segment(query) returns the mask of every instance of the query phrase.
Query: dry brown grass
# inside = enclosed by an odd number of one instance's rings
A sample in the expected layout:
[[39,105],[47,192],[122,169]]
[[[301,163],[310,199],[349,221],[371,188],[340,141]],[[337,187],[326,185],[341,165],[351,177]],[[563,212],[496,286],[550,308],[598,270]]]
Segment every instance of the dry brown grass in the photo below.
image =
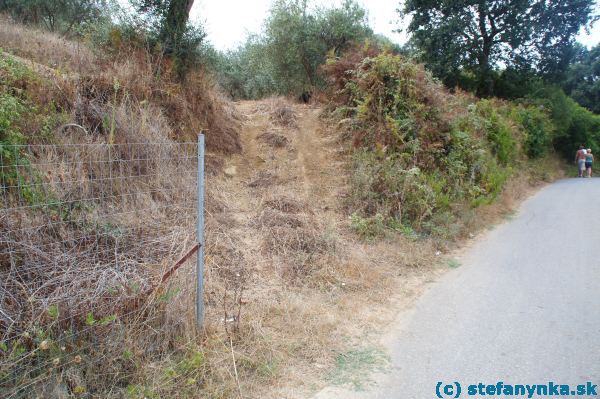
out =
[[261,141],[274,148],[283,148],[289,145],[289,140],[284,136],[280,134],[272,132],[266,132],[256,137]]
[[280,104],[272,111],[271,115],[271,119],[276,123],[281,126],[286,127],[297,127],[297,120],[294,109],[290,106],[285,104]]
[[70,41],[59,35],[45,31],[41,31],[14,23],[6,16],[0,15],[0,38],[3,50],[39,64],[55,69],[59,69],[62,73],[74,73],[84,75],[97,72],[101,67],[97,62],[97,57],[90,48],[76,41]]
[[263,100],[257,103],[253,110],[253,114],[268,114],[271,123],[274,127],[297,128],[297,118],[295,104],[287,98],[283,97],[273,97]]
[[[69,41],[56,35],[27,28],[3,18],[0,24],[0,37],[4,50],[21,57],[34,70],[44,73],[54,87],[54,102],[73,113],[75,122],[85,127],[89,133],[107,135],[106,119],[111,120],[113,108],[124,106],[130,110],[134,104],[141,112],[148,107],[148,118],[156,115],[160,124],[160,118],[166,118],[170,126],[168,137],[179,141],[195,140],[200,131],[205,131],[208,150],[224,153],[235,153],[241,150],[239,135],[241,120],[235,109],[221,93],[209,75],[201,69],[192,71],[183,83],[177,80],[171,63],[163,60],[157,61],[143,50],[124,48],[109,56],[100,53],[96,54],[85,45],[76,41]],[[162,71],[158,79],[157,70]]]
[[[39,106],[54,104],[65,117],[83,127],[62,126],[43,139],[46,146],[37,146],[39,126],[29,122],[20,124],[31,146],[22,153],[30,161],[27,180],[45,189],[33,200],[41,206],[29,207],[16,188],[2,192],[3,206],[0,212],[0,330],[2,342],[12,349],[0,355],[0,396],[15,394],[19,388],[26,396],[59,397],[65,392],[81,392],[98,397],[124,397],[130,384],[132,391],[149,389],[171,398],[203,392],[212,397],[230,397],[230,349],[227,344],[233,328],[222,329],[221,318],[228,320],[239,311],[242,282],[246,279],[244,258],[238,248],[244,246],[228,232],[232,222],[223,193],[211,185],[207,194],[207,270],[207,322],[204,331],[197,331],[193,314],[193,279],[182,279],[183,272],[154,294],[147,296],[163,274],[195,242],[196,145],[184,146],[180,141],[194,141],[200,129],[207,135],[207,174],[217,176],[223,154],[240,152],[239,133],[241,118],[202,71],[192,72],[183,85],[174,80],[168,64],[163,65],[162,79],[156,79],[153,66],[140,51],[118,54],[110,60],[94,55],[85,46],[1,20],[0,41],[39,77],[18,84],[31,101]],[[192,368],[189,362],[195,352],[207,359]],[[193,378],[198,380],[186,390],[176,388]],[[182,268],[191,274],[193,261]]]

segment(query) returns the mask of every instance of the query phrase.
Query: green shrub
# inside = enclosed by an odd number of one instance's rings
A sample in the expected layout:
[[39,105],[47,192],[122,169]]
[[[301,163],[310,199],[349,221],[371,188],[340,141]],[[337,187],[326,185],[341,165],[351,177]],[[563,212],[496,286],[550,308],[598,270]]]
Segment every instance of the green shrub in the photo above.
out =
[[[0,182],[0,190],[9,192],[29,204],[37,203],[41,199],[42,193],[37,190],[37,185],[31,183],[39,178],[38,173],[32,167],[24,151],[28,136],[39,135],[50,137],[56,124],[63,120],[63,115],[52,109],[52,104],[47,104],[42,108],[35,106],[30,100],[26,89],[31,86],[35,87],[40,83],[38,78],[30,70],[20,63],[15,61],[0,50]],[[39,121],[40,129],[26,135],[23,131],[23,127],[36,126]]]
[[386,229],[385,223],[385,219],[382,215],[378,213],[371,217],[361,217],[358,213],[354,212],[350,217],[351,226],[354,230],[361,238],[366,239],[371,239],[375,237],[380,236],[384,234]]
[[[381,158],[375,152],[364,150],[358,150],[354,156],[350,204],[362,215],[378,218],[376,225],[397,225],[397,221],[408,226],[412,226],[418,229],[421,225],[433,212],[438,201],[434,190],[429,186],[427,177],[417,168],[406,169],[403,165],[404,163],[400,157],[392,156]],[[367,229],[355,222],[357,230],[373,231],[372,225]]]
[[546,112],[542,108],[533,106],[516,108],[514,115],[515,119],[519,121],[524,130],[526,137],[524,145],[526,154],[529,158],[539,158],[545,154],[551,142],[553,135],[554,127]]
[[[17,166],[27,163],[22,154],[22,149],[18,146],[24,144],[24,137],[15,125],[20,118],[25,109],[22,103],[15,97],[6,93],[0,93],[0,100],[0,180],[2,183],[2,191],[7,191],[9,188],[20,187],[25,184]],[[23,193],[27,198],[29,193]]]
[[542,156],[552,135],[552,125],[543,110],[535,107],[517,106],[497,100],[476,100],[459,95],[451,95],[420,66],[403,57],[387,53],[378,53],[359,60],[350,55],[329,62],[325,70],[331,73],[330,80],[338,89],[338,114],[352,122],[344,124],[352,129],[356,148],[353,161],[349,207],[353,213],[351,224],[361,237],[373,237],[386,230],[404,232],[408,228],[418,236],[423,233],[449,239],[461,233],[459,220],[469,209],[492,203],[502,191],[515,166],[525,161],[528,156]]
[[491,146],[492,151],[500,163],[507,165],[513,163],[516,158],[516,143],[513,134],[513,129],[508,120],[495,109],[495,104],[489,100],[482,100],[477,105],[478,112],[484,117],[486,134]]
[[548,110],[551,121],[553,125],[552,145],[556,151],[568,160],[572,160],[575,152],[580,145],[590,148],[596,153],[600,148],[600,116],[594,114],[578,104],[572,99],[566,96],[563,91],[555,87],[548,86],[539,90],[529,98],[529,102]]

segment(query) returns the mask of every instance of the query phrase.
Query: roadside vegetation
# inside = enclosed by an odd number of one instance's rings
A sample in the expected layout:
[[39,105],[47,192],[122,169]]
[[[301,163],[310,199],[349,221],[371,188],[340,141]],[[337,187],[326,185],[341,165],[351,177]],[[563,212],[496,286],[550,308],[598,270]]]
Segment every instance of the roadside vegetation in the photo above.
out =
[[512,178],[527,178],[533,183],[551,179],[555,170],[540,171],[539,167],[554,156],[554,148],[562,148],[563,143],[578,142],[597,144],[597,116],[579,106],[557,89],[547,89],[548,99],[529,98],[516,101],[496,99],[480,99],[461,91],[450,92],[420,65],[406,57],[366,45],[341,57],[330,59],[324,69],[329,80],[334,101],[330,107],[330,116],[340,122],[346,135],[354,143],[350,197],[348,203],[354,228],[363,236],[370,237],[392,230],[411,235],[431,235],[447,239],[465,236],[476,208],[494,203]]
[[[223,52],[211,46],[201,25],[188,20],[194,0],[131,0],[127,9],[122,2],[103,0],[8,0],[0,4],[0,194],[5,201],[0,216],[15,204],[27,205],[14,217],[0,217],[0,396],[62,398],[233,398],[307,396],[327,382],[363,386],[367,370],[384,368],[388,360],[369,339],[395,316],[389,300],[406,305],[439,271],[461,266],[450,254],[457,244],[494,223],[537,185],[560,177],[579,144],[600,153],[600,117],[597,113],[599,47],[588,50],[574,42],[575,32],[595,21],[591,1],[520,2],[518,13],[507,12],[503,2],[406,2],[398,17],[411,18],[408,30],[411,39],[403,48],[370,30],[367,12],[352,0],[325,9],[307,0],[275,0],[262,28],[237,49]],[[135,217],[102,219],[101,215],[135,212],[135,203],[122,200],[103,204],[104,189],[94,179],[117,171],[102,165],[85,173],[66,163],[49,170],[36,170],[30,165],[54,163],[64,153],[52,151],[65,144],[128,145],[135,143],[163,143],[168,158],[193,156],[173,152],[177,144],[193,141],[202,129],[207,138],[206,324],[198,329],[194,319],[194,275],[188,263],[158,292],[146,294],[158,276],[194,242],[194,162],[177,164],[158,152],[113,154],[118,161],[148,159],[144,171],[173,192],[146,196],[142,182],[111,187],[117,196],[133,192],[152,212]],[[55,178],[67,182],[83,178],[81,186],[41,193],[36,187]],[[68,250],[55,244],[58,238],[105,235]],[[127,267],[101,257],[117,241],[121,244]],[[54,205],[82,194],[98,201],[65,209]],[[68,155],[84,164],[97,162],[98,154],[83,150]],[[61,231],[31,228],[45,217],[66,226]],[[535,45],[534,58],[514,56]],[[32,152],[27,146],[42,144],[53,150]],[[31,172],[24,181],[18,166]],[[469,31],[464,40],[451,40]]]

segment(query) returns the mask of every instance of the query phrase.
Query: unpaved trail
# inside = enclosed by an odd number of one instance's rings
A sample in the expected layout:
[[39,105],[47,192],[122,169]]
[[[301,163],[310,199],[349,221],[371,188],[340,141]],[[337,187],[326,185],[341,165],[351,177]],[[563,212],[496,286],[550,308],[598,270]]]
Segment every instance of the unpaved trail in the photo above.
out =
[[[218,239],[231,241],[242,252],[233,254],[231,263],[245,265],[244,298],[248,300],[242,319],[251,324],[265,327],[269,333],[271,350],[281,353],[283,366],[273,386],[265,387],[264,398],[296,399],[309,397],[328,380],[327,375],[336,373],[336,357],[341,353],[359,350],[374,351],[380,327],[391,321],[398,310],[406,306],[420,294],[432,276],[438,272],[431,261],[434,251],[431,243],[414,241],[401,237],[369,243],[359,240],[351,228],[344,199],[348,192],[349,156],[349,143],[340,140],[339,133],[321,118],[322,110],[318,107],[294,104],[283,98],[236,103],[237,108],[244,120],[241,135],[243,152],[225,159],[223,178],[215,179],[227,209],[226,231],[219,232]],[[293,120],[283,123],[275,117],[282,107],[288,108]],[[296,209],[284,209],[280,205],[290,206]]]
[[551,381],[557,384],[600,384],[600,259],[599,255],[600,231],[597,222],[600,218],[600,179],[572,179],[560,181],[547,187],[524,203],[515,218],[486,234],[461,256],[459,268],[444,275],[419,299],[411,310],[401,314],[385,340],[393,365],[387,372],[373,376],[375,382],[367,391],[357,392],[343,388],[328,388],[318,394],[316,398],[423,399],[436,397],[436,385],[460,383],[465,398],[468,384],[496,384],[499,380],[506,384],[547,384]]
[[[256,196],[256,191],[252,188],[265,188],[282,191],[308,202],[313,214],[321,211],[327,213],[337,207],[337,198],[344,185],[343,175],[340,171],[343,166],[343,162],[338,154],[341,150],[341,146],[335,142],[336,138],[325,130],[320,120],[321,108],[302,105],[289,106],[295,112],[296,122],[289,126],[282,126],[269,118],[274,106],[270,101],[247,101],[239,104],[238,109],[246,118],[242,132],[243,154],[234,156],[228,166],[233,168],[233,180],[250,187],[240,191],[250,191],[249,197]],[[264,142],[260,136],[266,133],[285,137],[287,144],[278,148]]]
[[321,186],[320,181],[320,173],[327,173],[330,167],[326,163],[326,154],[324,154],[326,146],[321,142],[322,132],[319,121],[320,109],[307,109],[300,122],[297,140],[298,146],[298,157],[302,173],[305,191],[307,196],[311,196]]

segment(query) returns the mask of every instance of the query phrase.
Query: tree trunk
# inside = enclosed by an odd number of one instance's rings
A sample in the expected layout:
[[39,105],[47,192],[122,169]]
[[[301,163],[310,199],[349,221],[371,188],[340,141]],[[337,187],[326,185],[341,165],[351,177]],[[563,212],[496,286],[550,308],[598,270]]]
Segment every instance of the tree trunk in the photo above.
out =
[[490,97],[493,93],[493,80],[491,71],[489,58],[492,50],[493,38],[494,32],[488,32],[486,25],[486,20],[488,17],[485,1],[480,1],[478,8],[479,28],[482,41],[483,41],[478,58],[479,68],[479,79],[477,91],[478,96],[483,97]]
[[164,22],[163,23],[161,35],[163,39],[173,50],[177,48],[185,31],[187,23],[189,18],[189,14],[195,0],[171,0],[168,7]]
[[494,89],[494,82],[490,65],[489,60],[490,53],[492,48],[484,42],[482,53],[479,58],[479,79],[477,91],[477,95],[481,97],[488,97],[493,95]]

